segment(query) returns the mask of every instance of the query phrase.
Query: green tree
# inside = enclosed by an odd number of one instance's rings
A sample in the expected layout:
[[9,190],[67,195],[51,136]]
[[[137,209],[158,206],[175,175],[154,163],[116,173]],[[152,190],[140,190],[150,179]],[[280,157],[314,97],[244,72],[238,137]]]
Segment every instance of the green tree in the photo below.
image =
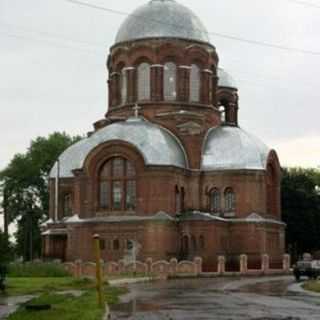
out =
[[282,204],[283,220],[287,223],[286,234],[286,245],[294,260],[295,260],[305,252],[313,252],[320,249],[320,194],[319,190],[320,180],[320,170],[312,169],[293,168],[293,169],[283,169],[282,190]]
[[47,218],[49,205],[48,180],[49,172],[60,154],[72,144],[80,139],[80,137],[72,137],[64,133],[54,133],[46,137],[39,137],[31,142],[30,146],[25,154],[16,154],[8,165],[0,174],[0,179],[2,194],[2,207],[8,224],[16,220],[18,228],[16,234],[17,250],[17,254],[23,256],[24,260],[29,260],[40,255],[41,250],[40,231],[39,224]]
[[0,228],[0,265],[3,265],[7,263],[12,260],[12,247],[10,243],[8,238],[2,230]]

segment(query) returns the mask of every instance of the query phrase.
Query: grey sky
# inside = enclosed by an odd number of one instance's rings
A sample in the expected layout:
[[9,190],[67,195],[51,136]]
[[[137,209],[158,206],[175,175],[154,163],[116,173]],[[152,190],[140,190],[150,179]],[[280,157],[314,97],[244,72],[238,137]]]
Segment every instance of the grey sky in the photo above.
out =
[[[0,134],[2,138],[0,153],[0,169],[4,167],[15,153],[25,151],[31,139],[39,135],[46,135],[55,131],[65,131],[71,134],[83,134],[90,130],[93,122],[103,117],[106,110],[106,84],[107,74],[105,65],[108,49],[113,43],[117,31],[124,17],[102,11],[81,7],[62,0],[0,0]],[[240,125],[278,150],[282,164],[320,166],[320,110],[318,106],[319,94],[320,55],[306,55],[261,47],[211,36],[211,41],[216,47],[222,64],[236,79],[240,92]],[[320,52],[319,34],[320,26],[320,9],[302,6],[287,0],[178,0],[198,15],[209,31],[255,40]],[[118,1],[111,0],[84,0],[89,3],[129,12],[147,0]]]

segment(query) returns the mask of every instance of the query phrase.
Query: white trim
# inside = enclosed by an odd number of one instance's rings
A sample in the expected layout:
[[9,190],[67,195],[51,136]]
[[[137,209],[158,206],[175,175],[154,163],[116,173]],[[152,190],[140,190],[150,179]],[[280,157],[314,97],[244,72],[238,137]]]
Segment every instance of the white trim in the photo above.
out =
[[137,68],[130,66],[132,67],[126,67],[121,70],[123,71],[134,70]]

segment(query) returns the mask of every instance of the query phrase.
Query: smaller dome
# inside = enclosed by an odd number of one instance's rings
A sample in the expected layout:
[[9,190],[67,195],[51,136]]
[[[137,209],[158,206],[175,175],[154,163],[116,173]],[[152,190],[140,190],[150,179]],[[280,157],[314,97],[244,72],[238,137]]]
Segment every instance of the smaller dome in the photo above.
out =
[[[141,118],[129,118],[127,121],[114,123],[99,130],[89,137],[82,140],[69,147],[59,158],[60,166],[60,177],[73,177],[73,170],[83,168],[85,160],[91,151],[98,146],[103,143],[114,140],[120,140],[129,143],[138,149],[144,158],[146,165],[152,165],[173,166],[187,168],[187,161],[185,151],[177,138],[167,130],[159,126],[149,122]],[[50,173],[50,178],[55,178],[57,174],[57,165],[55,164]]]
[[234,88],[236,89],[237,87],[237,85],[234,79],[227,71],[222,68],[218,68],[218,76],[219,80],[218,81],[218,85],[219,87]]
[[204,146],[201,166],[202,170],[210,171],[211,170],[239,170],[243,169],[252,170],[266,170],[267,160],[270,150],[265,144],[255,137],[238,127],[220,126],[221,127],[212,128],[208,133]]
[[139,7],[124,21],[119,30],[115,42],[118,43],[142,39],[155,38],[178,38],[209,43],[208,33],[201,21],[191,10],[173,0],[153,0],[148,3]]

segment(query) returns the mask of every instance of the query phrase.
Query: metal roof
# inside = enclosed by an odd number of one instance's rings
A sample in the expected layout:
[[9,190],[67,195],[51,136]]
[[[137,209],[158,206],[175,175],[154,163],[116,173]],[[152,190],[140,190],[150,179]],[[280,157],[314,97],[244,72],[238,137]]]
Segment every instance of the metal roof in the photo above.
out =
[[[68,148],[59,158],[60,166],[60,177],[73,177],[73,170],[83,168],[84,162],[89,153],[96,147],[103,143],[114,140],[120,140],[129,143],[138,149],[144,158],[146,165],[152,165],[173,166],[187,168],[187,159],[186,154],[182,146],[176,137],[167,130],[157,125],[147,121],[142,118],[137,118],[133,117],[122,122],[118,122],[105,127],[99,130],[89,137],[82,140]],[[55,164],[51,171],[50,175],[51,179],[57,176],[57,164]]]
[[159,212],[153,215],[140,215],[142,216],[134,215],[129,215],[131,216],[125,215],[109,216],[99,217],[95,217],[82,219],[77,215],[72,216],[74,217],[70,217],[64,221],[67,224],[91,223],[98,223],[103,222],[107,223],[132,222],[158,221],[172,221],[172,222],[176,221],[175,218],[174,218],[167,213],[162,211]]
[[218,86],[223,87],[233,88],[237,88],[237,85],[234,79],[226,70],[222,68],[218,68]]
[[210,214],[212,213],[200,212],[195,212],[185,215],[181,215],[183,216],[179,217],[179,221],[183,222],[186,221],[204,221],[209,222],[209,221],[213,222],[238,223],[244,223],[265,224],[276,224],[284,226],[286,224],[279,220],[267,218],[262,217],[262,216],[255,213],[250,213],[247,217],[243,218],[225,218],[218,216]]
[[209,130],[204,145],[202,157],[201,169],[206,171],[215,170],[239,170],[243,169],[254,170],[266,170],[267,158],[269,154],[270,150],[265,144],[255,137],[238,127],[226,126],[220,126]]
[[208,32],[198,17],[189,9],[173,0],[153,0],[139,7],[122,23],[115,40],[116,43],[141,39],[154,38],[179,38],[210,43],[209,42]]

